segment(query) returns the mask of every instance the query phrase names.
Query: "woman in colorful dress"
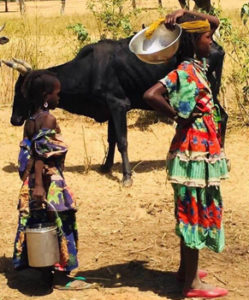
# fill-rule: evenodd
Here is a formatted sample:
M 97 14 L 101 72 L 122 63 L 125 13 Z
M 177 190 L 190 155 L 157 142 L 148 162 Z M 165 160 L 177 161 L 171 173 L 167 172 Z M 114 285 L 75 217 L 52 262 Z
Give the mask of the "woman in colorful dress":
M 55 117 L 48 111 L 54 109 L 58 106 L 60 87 L 60 83 L 53 73 L 43 70 L 38 71 L 32 71 L 25 75 L 22 91 L 25 96 L 26 102 L 22 105 L 28 105 L 30 113 L 28 118 L 25 123 L 23 139 L 20 144 L 19 163 L 19 174 L 23 183 L 20 191 L 18 208 L 19 212 L 19 219 L 17 233 L 14 246 L 13 264 L 16 270 L 28 267 L 28 263 L 25 233 L 26 227 L 39 223 L 51 222 L 54 218 L 58 229 L 60 260 L 53 268 L 42 269 L 46 278 L 51 288 L 53 279 L 54 287 L 64 289 L 80 289 L 85 288 L 87 284 L 83 280 L 85 278 L 77 277 L 72 280 L 68 276 L 71 271 L 78 267 L 77 252 L 78 234 L 76 220 L 76 203 L 66 183 L 63 175 L 64 161 L 67 150 L 67 146 L 63 141 L 60 134 L 60 130 Z M 59 217 L 55 218 L 54 209 L 58 212 Z M 44 205 L 43 199 L 49 203 L 46 208 Z
M 191 12 L 184 10 L 179 10 L 166 17 L 166 25 L 173 26 L 177 21 L 183 29 L 179 50 L 177 54 L 180 62 L 179 66 L 147 91 L 143 94 L 145 101 L 156 110 L 164 113 L 177 122 L 176 132 L 171 144 L 167 158 L 167 167 L 168 179 L 172 184 L 174 192 L 176 225 L 176 233 L 180 238 L 180 264 L 177 274 L 178 279 L 184 282 L 183 293 L 184 297 L 199 297 L 212 298 L 227 295 L 227 290 L 210 286 L 200 280 L 208 274 L 198 269 L 198 260 L 199 250 L 206 247 L 216 252 L 222 251 L 225 243 L 222 221 L 222 200 L 220 192 L 220 180 L 227 177 L 227 168 L 225 156 L 221 146 L 219 127 L 219 109 L 213 102 L 212 93 L 206 75 L 206 58 L 209 54 L 212 41 L 212 35 L 219 24 L 219 20 L 215 17 L 196 12 Z

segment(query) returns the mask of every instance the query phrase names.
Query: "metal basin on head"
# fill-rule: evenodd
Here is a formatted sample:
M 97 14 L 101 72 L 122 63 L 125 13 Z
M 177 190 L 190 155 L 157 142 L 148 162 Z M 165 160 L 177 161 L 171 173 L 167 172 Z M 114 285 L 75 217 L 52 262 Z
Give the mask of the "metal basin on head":
M 175 54 L 178 49 L 182 30 L 180 26 L 176 24 L 174 30 L 167 29 L 164 24 L 160 24 L 157 28 L 152 35 L 150 39 L 146 39 L 145 33 L 148 27 L 142 30 L 135 35 L 131 40 L 129 44 L 129 49 L 141 60 L 147 63 L 153 64 L 157 64 L 166 63 Z

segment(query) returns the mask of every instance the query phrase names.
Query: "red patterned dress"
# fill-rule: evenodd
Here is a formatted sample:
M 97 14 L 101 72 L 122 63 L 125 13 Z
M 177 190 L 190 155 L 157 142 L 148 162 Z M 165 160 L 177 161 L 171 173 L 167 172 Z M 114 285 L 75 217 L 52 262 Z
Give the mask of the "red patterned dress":
M 202 117 L 198 118 L 192 123 L 184 127 L 178 124 L 175 135 L 172 141 L 167 158 L 167 168 L 168 178 L 172 185 L 174 190 L 176 225 L 176 232 L 184 241 L 187 246 L 193 249 L 199 249 L 207 247 L 216 252 L 222 251 L 225 243 L 224 232 L 222 224 L 222 200 L 220 190 L 220 180 L 226 178 L 228 173 L 226 159 L 221 147 L 219 127 L 219 108 L 214 104 L 210 87 L 206 77 L 205 67 L 205 63 L 191 59 L 181 63 L 178 68 L 170 73 L 161 81 L 167 89 L 170 103 L 172 107 L 176 110 L 179 116 L 183 118 L 189 118 L 195 109 L 202 113 Z

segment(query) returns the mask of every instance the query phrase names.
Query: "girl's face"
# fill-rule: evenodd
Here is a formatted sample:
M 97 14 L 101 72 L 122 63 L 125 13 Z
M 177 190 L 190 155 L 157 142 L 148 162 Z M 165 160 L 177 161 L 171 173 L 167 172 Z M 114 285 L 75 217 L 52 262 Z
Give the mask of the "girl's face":
M 48 102 L 48 108 L 50 109 L 54 109 L 58 106 L 59 102 L 59 94 L 61 89 L 61 85 L 59 81 L 57 79 L 54 84 L 54 90 L 51 92 L 53 93 L 47 94 L 46 99 L 47 104 Z
M 197 57 L 201 58 L 204 57 L 208 57 L 210 53 L 212 41 L 212 33 L 210 32 L 206 32 L 202 34 L 201 35 L 197 41 L 196 42 L 196 51 Z

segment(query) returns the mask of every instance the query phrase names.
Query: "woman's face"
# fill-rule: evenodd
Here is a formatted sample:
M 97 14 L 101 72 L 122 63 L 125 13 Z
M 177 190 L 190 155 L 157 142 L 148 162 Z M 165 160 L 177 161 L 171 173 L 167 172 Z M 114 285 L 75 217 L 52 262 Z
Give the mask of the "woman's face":
M 212 36 L 211 32 L 206 32 L 202 34 L 201 35 L 197 41 L 196 42 L 196 53 L 197 57 L 201 58 L 204 57 L 208 57 L 210 53 L 212 41 Z
M 48 108 L 50 109 L 54 109 L 58 106 L 59 102 L 59 94 L 61 89 L 61 85 L 59 81 L 57 79 L 54 84 L 54 88 L 52 92 L 53 93 L 47 94 L 47 96 L 46 100 L 48 104 Z

